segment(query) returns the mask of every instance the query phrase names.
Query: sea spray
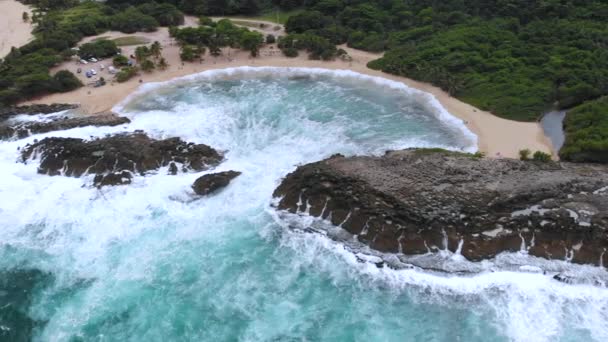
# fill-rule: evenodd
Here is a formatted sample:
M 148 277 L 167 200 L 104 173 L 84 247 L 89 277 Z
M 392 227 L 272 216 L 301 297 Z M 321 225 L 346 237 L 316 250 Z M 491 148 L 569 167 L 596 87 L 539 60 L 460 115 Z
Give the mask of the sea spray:
M 382 154 L 386 149 L 418 146 L 474 149 L 475 143 L 458 121 L 443 120 L 421 93 L 397 86 L 390 92 L 390 81 L 339 71 L 270 68 L 265 76 L 256 69 L 242 68 L 211 72 L 167 83 L 147 85 L 115 109 L 133 119 L 130 125 L 115 127 L 87 127 L 36 135 L 22 140 L 0 143 L 0 271 L 26 269 L 51 275 L 35 279 L 33 296 L 23 310 L 25 317 L 41 324 L 31 329 L 33 340 L 244 340 L 386 341 L 421 340 L 502 341 L 607 340 L 608 291 L 600 286 L 563 284 L 542 273 L 510 271 L 507 265 L 529 263 L 548 271 L 565 270 L 589 279 L 606 272 L 596 267 L 570 265 L 562 261 L 529 259 L 521 253 L 499 255 L 496 260 L 475 264 L 480 273 L 464 276 L 426 271 L 419 268 L 395 270 L 359 260 L 345 245 L 320 234 L 303 233 L 285 222 L 270 206 L 272 193 L 282 177 L 300 164 L 318 160 L 334 154 Z M 47 136 L 87 138 L 135 130 L 140 128 L 156 138 L 176 136 L 192 142 L 208 144 L 226 152 L 226 161 L 214 170 L 169 176 L 166 169 L 144 176 L 136 176 L 132 185 L 92 189 L 88 178 L 52 177 L 37 174 L 37 162 L 18 163 L 19 147 Z M 243 173 L 219 194 L 192 202 L 190 186 L 202 173 L 236 170 Z M 436 261 L 469 268 L 468 261 L 446 255 Z M 307 224 L 305 210 L 295 223 Z M 292 78 L 304 74 L 309 78 Z

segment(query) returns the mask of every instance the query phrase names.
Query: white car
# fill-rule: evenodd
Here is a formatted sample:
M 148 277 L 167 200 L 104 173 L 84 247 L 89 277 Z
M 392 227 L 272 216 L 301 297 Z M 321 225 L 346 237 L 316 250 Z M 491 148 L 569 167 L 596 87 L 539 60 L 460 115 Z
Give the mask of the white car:
M 90 58 L 89 61 L 93 63 L 96 63 L 98 60 L 95 58 Z
M 88 62 L 86 60 L 82 59 L 80 61 L 81 64 L 88 64 Z
M 97 73 L 95 69 L 91 69 L 90 71 L 92 75 L 97 75 Z

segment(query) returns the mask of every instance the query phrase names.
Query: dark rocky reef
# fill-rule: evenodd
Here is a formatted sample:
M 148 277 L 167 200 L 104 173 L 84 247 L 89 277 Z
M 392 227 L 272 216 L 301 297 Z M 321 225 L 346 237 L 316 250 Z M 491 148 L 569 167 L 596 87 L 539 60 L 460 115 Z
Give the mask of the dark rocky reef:
M 79 107 L 78 105 L 74 104 L 52 104 L 48 105 L 44 104 L 32 104 L 34 105 L 18 106 L 12 106 L 0 108 L 0 121 L 6 120 L 12 116 L 24 114 L 28 115 L 43 114 L 47 114 L 54 113 L 66 110 L 75 109 Z
M 115 126 L 131 122 L 128 118 L 115 115 L 114 113 L 109 112 L 90 116 L 68 117 L 64 117 L 45 122 L 29 122 L 10 124 L 4 123 L 0 123 L 0 139 L 8 139 L 13 137 L 24 138 L 31 134 L 42 133 L 59 130 L 63 130 L 80 127 L 89 126 Z
M 94 140 L 87 140 L 72 138 L 51 137 L 27 146 L 22 151 L 22 161 L 27 162 L 31 159 L 40 159 L 40 164 L 38 172 L 42 174 L 78 177 L 84 174 L 95 174 L 94 186 L 126 184 L 130 182 L 133 173 L 142 174 L 171 164 L 171 168 L 177 173 L 177 163 L 182 165 L 182 171 L 201 171 L 217 165 L 223 160 L 223 156 L 215 150 L 207 145 L 190 143 L 184 141 L 177 137 L 161 140 L 152 139 L 142 132 L 135 132 L 109 136 Z
M 192 186 L 195 193 L 202 196 L 208 195 L 217 191 L 225 187 L 235 178 L 241 174 L 241 172 L 235 171 L 225 171 L 216 173 L 203 175 L 197 179 Z
M 493 257 L 500 252 L 526 249 L 530 255 L 553 259 L 568 259 L 575 263 L 608 264 L 608 253 L 603 253 L 608 246 L 608 166 L 586 164 L 525 162 L 511 159 L 477 159 L 470 155 L 444 151 L 422 150 L 392 151 L 381 157 L 362 156 L 346 158 L 338 155 L 322 161 L 301 166 L 287 176 L 273 194 L 280 199 L 278 207 L 293 213 L 302 212 L 329 220 L 357 237 L 359 241 L 378 251 L 409 254 L 421 254 L 446 248 L 474 261 Z

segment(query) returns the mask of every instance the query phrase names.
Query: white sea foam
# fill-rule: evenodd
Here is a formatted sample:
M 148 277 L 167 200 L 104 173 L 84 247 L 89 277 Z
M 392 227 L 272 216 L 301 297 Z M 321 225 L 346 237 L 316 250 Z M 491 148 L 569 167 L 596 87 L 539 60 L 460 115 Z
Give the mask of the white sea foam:
M 357 73 L 351 70 L 295 67 L 258 67 L 242 66 L 239 67 L 209 70 L 185 76 L 162 82 L 152 82 L 143 84 L 134 92 L 114 107 L 114 111 L 123 113 L 126 104 L 136 102 L 137 98 L 154 90 L 165 89 L 170 92 L 173 88 L 194 83 L 207 82 L 213 82 L 218 80 L 251 78 L 267 76 L 286 78 L 303 75 L 307 77 L 324 76 L 332 77 L 338 81 L 353 80 L 360 82 L 368 82 L 377 86 L 384 87 L 403 92 L 408 96 L 413 96 L 417 98 L 439 119 L 447 124 L 457 128 L 466 136 L 467 144 L 464 150 L 468 152 L 477 152 L 477 136 L 469 130 L 462 120 L 455 117 L 446 110 L 432 94 L 413 88 L 409 87 L 403 83 L 384 78 Z M 454 149 L 451 145 L 445 148 Z M 410 147 L 426 147 L 413 145 Z
M 415 333 L 423 337 L 459 336 L 461 340 L 495 339 L 491 336 L 461 336 L 458 328 L 483 331 L 488 324 L 513 341 L 540 341 L 587 337 L 600 341 L 608 340 L 608 291 L 600 286 L 560 283 L 546 274 L 512 270 L 526 265 L 552 272 L 565 272 L 580 278 L 596 279 L 604 270 L 596 267 L 572 265 L 564 261 L 547 261 L 514 254 L 501 255 L 495 260 L 479 264 L 479 273 L 465 277 L 413 269 L 378 268 L 373 262 L 363 262 L 344 245 L 319 234 L 304 234 L 276 224 L 272 216 L 277 213 L 267 206 L 280 179 L 299 164 L 318 160 L 337 152 L 355 154 L 383 150 L 388 142 L 370 143 L 347 139 L 348 127 L 356 124 L 336 117 L 326 123 L 309 119 L 294 106 L 294 113 L 268 118 L 265 113 L 275 110 L 283 95 L 268 91 L 252 112 L 244 102 L 215 102 L 192 91 L 190 101 L 168 100 L 178 85 L 185 92 L 190 86 L 222 77 L 252 77 L 251 71 L 260 68 L 237 68 L 191 76 L 191 85 L 180 81 L 144 86 L 130 99 L 136 103 L 150 92 L 162 90 L 168 110 L 141 110 L 127 100 L 115 109 L 132 118 L 132 124 L 114 127 L 86 127 L 35 135 L 19 141 L 0 142 L 0 239 L 0 269 L 26 265 L 53 273 L 57 278 L 52 288 L 38 293 L 28 314 L 48 323 L 36 338 L 40 340 L 68 340 L 76 335 L 89 340 L 103 335 L 112 340 L 159 340 L 178 339 L 203 340 L 279 340 L 289 337 L 330 340 L 353 326 L 365 340 L 403 340 Z M 132 185 L 94 189 L 89 178 L 50 177 L 37 174 L 37 162 L 17 163 L 20 147 L 48 136 L 88 138 L 142 129 L 157 138 L 174 136 L 226 150 L 226 161 L 215 170 L 169 176 L 166 169 L 135 178 Z M 202 173 L 231 169 L 244 172 L 219 194 L 192 202 L 190 185 Z M 445 335 L 424 335 L 443 328 L 434 321 L 438 306 L 446 323 L 462 320 L 459 313 L 481 311 L 482 320 L 446 328 Z M 346 77 L 364 77 L 352 72 L 294 68 L 290 69 L 266 68 L 287 77 L 304 73 Z M 434 143 L 421 136 L 403 138 L 394 147 Z M 467 268 L 467 261 L 446 254 L 440 261 Z M 400 88 L 400 83 L 363 76 L 376 85 Z M 428 326 L 412 327 L 405 325 L 421 317 L 429 317 Z M 360 131 L 368 134 L 365 124 Z M 241 320 L 246 328 L 234 323 Z

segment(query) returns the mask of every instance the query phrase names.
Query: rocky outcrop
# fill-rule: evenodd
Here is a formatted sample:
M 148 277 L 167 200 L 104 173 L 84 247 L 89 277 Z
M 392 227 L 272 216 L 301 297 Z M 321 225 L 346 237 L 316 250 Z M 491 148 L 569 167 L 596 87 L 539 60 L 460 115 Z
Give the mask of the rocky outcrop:
M 42 133 L 59 130 L 63 130 L 80 127 L 89 126 L 115 126 L 131 122 L 128 118 L 115 115 L 114 113 L 109 112 L 90 116 L 64 117 L 44 122 L 40 121 L 16 123 L 11 124 L 5 123 L 0 124 L 0 139 L 8 139 L 13 137 L 20 138 L 25 138 L 31 134 Z
M 87 140 L 72 138 L 47 138 L 25 147 L 22 152 L 22 161 L 27 162 L 33 159 L 41 160 L 38 172 L 42 174 L 78 177 L 86 173 L 97 175 L 94 182 L 96 186 L 124 184 L 129 183 L 133 173 L 140 174 L 171 164 L 181 164 L 181 171 L 201 171 L 219 164 L 223 159 L 222 155 L 212 148 L 203 144 L 188 143 L 176 137 L 162 140 L 155 140 L 140 132 L 124 134 L 118 134 L 94 140 Z
M 12 116 L 24 114 L 28 115 L 43 114 L 48 114 L 78 108 L 79 106 L 75 104 L 52 104 L 48 105 L 44 104 L 32 104 L 34 105 L 18 106 L 12 106 L 8 107 L 0 108 L 0 121 L 6 120 Z
M 532 255 L 552 259 L 567 259 L 577 263 L 608 264 L 608 253 L 603 253 L 608 246 L 608 167 L 588 164 L 524 162 L 510 159 L 477 159 L 469 155 L 443 151 L 425 150 L 405 150 L 388 153 L 381 157 L 356 157 L 346 158 L 339 156 L 299 167 L 285 178 L 273 195 L 279 199 L 279 209 L 321 217 L 357 236 L 359 241 L 380 252 L 419 254 L 445 249 L 460 253 L 469 260 L 479 260 L 493 257 L 500 252 L 526 250 Z
M 235 171 L 225 171 L 216 173 L 203 175 L 196 180 L 192 186 L 195 193 L 202 196 L 208 195 L 221 189 L 225 187 L 235 178 L 241 174 L 241 172 Z

